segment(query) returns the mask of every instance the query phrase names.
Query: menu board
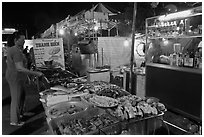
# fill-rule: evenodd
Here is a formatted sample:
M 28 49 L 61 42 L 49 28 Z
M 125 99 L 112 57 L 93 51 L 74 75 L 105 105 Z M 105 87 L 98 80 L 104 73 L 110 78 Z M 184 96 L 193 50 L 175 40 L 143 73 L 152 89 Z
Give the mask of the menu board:
M 36 39 L 35 38 L 33 47 L 35 59 L 36 65 L 36 67 L 48 67 L 45 63 L 45 61 L 52 61 L 52 67 L 58 68 L 59 67 L 63 69 L 65 69 L 64 53 L 63 46 L 63 42 L 62 38 L 56 38 L 52 39 Z

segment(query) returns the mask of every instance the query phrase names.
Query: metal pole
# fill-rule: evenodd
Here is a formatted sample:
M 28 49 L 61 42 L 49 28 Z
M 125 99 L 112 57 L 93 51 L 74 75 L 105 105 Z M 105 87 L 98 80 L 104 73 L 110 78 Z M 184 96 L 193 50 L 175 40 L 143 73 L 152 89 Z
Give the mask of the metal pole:
M 103 48 L 101 48 L 102 52 L 102 67 L 103 65 Z
M 134 2 L 133 18 L 132 31 L 132 39 L 131 54 L 131 58 L 130 62 L 131 68 L 130 69 L 131 73 L 130 71 L 131 86 L 131 93 L 135 94 L 134 93 L 134 84 L 137 84 L 135 83 L 134 82 L 134 76 L 133 67 L 134 53 L 134 49 L 135 35 L 135 28 L 136 20 L 137 6 L 137 2 Z
M 26 39 L 28 39 L 28 33 L 26 28 L 25 32 L 26 30 Z
M 55 27 L 55 33 L 57 39 L 58 37 L 58 24 L 56 22 Z
M 146 39 L 145 48 L 145 62 L 147 62 L 147 48 L 148 36 L 148 32 L 147 28 L 148 24 L 148 19 L 146 19 L 145 22 L 145 30 L 146 36 L 145 34 L 146 38 L 145 41 Z

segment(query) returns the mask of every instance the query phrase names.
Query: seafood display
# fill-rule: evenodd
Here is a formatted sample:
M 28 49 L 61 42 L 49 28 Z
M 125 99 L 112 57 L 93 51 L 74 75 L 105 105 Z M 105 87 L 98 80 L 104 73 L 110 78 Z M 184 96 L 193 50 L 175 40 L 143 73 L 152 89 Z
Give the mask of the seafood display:
M 119 122 L 118 120 L 110 115 L 104 111 L 95 111 L 98 109 L 94 108 L 96 109 L 91 109 L 93 110 L 89 111 L 94 113 L 89 113 L 91 114 L 87 117 L 83 114 L 85 113 L 89 114 L 87 112 L 83 112 L 77 117 L 69 118 L 65 120 L 63 119 L 62 121 L 62 119 L 57 122 L 56 121 L 57 126 L 58 127 L 54 129 L 57 131 L 57 134 L 66 135 L 78 135 L 91 134 L 98 133 L 99 130 L 109 126 L 112 124 Z
M 38 68 L 37 70 L 42 72 L 48 80 L 50 83 L 50 87 L 57 85 L 61 85 L 69 83 L 71 83 L 73 78 L 76 78 L 76 76 L 70 72 L 65 70 L 63 70 L 59 68 L 51 68 L 53 69 L 49 68 L 51 69 L 45 68 Z
M 100 81 L 96 81 L 87 83 L 85 80 L 87 78 L 74 78 L 65 80 L 56 86 L 54 86 L 40 93 L 42 99 L 44 99 L 44 103 L 49 107 L 46 108 L 46 113 L 47 117 L 51 118 L 49 126 L 53 134 L 68 135 L 74 135 L 105 134 L 120 134 L 120 131 L 122 123 L 121 122 L 147 119 L 152 118 L 163 115 L 166 110 L 165 106 L 159 102 L 159 99 L 152 97 L 144 97 L 142 98 L 135 95 L 132 95 L 120 87 L 106 82 Z M 114 130 L 109 129 L 112 127 Z
M 99 96 L 105 96 L 110 97 L 115 99 L 119 97 L 126 96 L 124 95 L 128 95 L 131 93 L 129 93 L 120 87 L 116 85 L 101 81 L 93 81 L 95 82 L 88 83 L 83 86 L 86 86 L 89 90 L 90 92 L 95 94 Z
M 117 108 L 115 109 L 108 109 L 108 110 L 110 114 L 119 118 L 122 120 L 126 120 L 134 118 L 142 118 L 150 116 L 154 116 L 160 114 L 166 110 L 165 106 L 161 103 L 158 102 L 158 99 L 150 99 L 152 100 L 151 102 L 149 97 L 149 99 L 145 98 L 143 98 L 143 99 L 137 96 L 133 95 L 127 95 L 129 96 L 124 96 L 120 98 L 118 98 L 118 102 L 119 104 Z
M 59 86 L 51 87 L 51 89 L 48 89 L 44 91 L 39 93 L 41 96 L 40 101 L 44 103 L 45 103 L 46 106 L 49 106 L 54 105 L 58 103 L 71 100 L 71 98 L 76 97 L 78 97 L 86 95 L 90 92 L 81 85 L 77 86 L 78 87 L 70 88 L 66 88 L 62 86 Z
M 126 95 L 128 95 L 130 94 L 118 86 L 116 85 L 111 84 L 107 86 L 102 90 L 96 92 L 96 94 L 100 96 L 105 96 L 115 98 L 115 99 Z
M 66 115 L 72 115 L 78 113 L 82 111 L 85 111 L 88 107 L 88 106 L 85 102 L 79 101 L 69 101 L 61 103 L 60 103 L 53 106 L 47 109 L 49 110 L 47 112 L 50 118 L 55 118 L 60 117 Z
M 114 107 L 118 105 L 118 101 L 115 99 L 108 97 L 104 96 L 100 96 L 92 94 L 90 94 L 83 97 L 86 101 L 87 101 L 91 103 L 96 106 L 101 107 Z

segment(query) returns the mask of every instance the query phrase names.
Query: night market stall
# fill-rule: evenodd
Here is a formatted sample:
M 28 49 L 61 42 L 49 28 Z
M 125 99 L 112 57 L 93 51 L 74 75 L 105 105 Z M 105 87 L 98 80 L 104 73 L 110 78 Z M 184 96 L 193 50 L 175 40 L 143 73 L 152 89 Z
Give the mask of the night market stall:
M 150 41 L 150 44 L 147 44 L 146 61 L 147 61 L 146 68 L 146 96 L 152 96 L 159 98 L 165 105 L 168 109 L 169 112 L 173 112 L 170 115 L 166 116 L 165 120 L 170 126 L 171 130 L 177 130 L 178 134 L 183 133 L 193 133 L 201 130 L 202 122 L 202 6 L 187 10 L 154 17 L 146 19 L 146 33 L 147 41 Z M 175 117 L 175 120 L 170 120 L 171 116 Z M 168 10 L 172 10 L 171 5 Z
M 40 79 L 39 80 L 39 88 L 40 100 L 42 103 L 45 111 L 47 123 L 52 134 L 69 134 L 73 135 L 84 134 L 154 134 L 155 130 L 162 125 L 162 117 L 166 109 L 164 105 L 158 101 L 159 99 L 152 97 L 141 97 L 134 95 L 132 95 L 121 87 L 110 83 L 110 70 L 106 68 L 89 70 L 87 76 L 80 77 L 65 69 L 63 54 L 63 43 L 61 38 L 54 38 L 50 39 L 34 39 L 34 52 L 36 61 L 36 69 L 42 71 L 46 76 Z
M 197 44 L 202 40 L 195 41 L 191 40 L 187 41 L 186 39 L 195 38 L 201 38 L 201 28 L 199 23 L 196 28 L 191 28 L 190 22 L 186 25 L 190 17 L 198 16 L 202 15 L 200 7 L 188 10 L 188 16 L 182 13 L 183 17 L 173 18 L 180 12 L 146 19 L 146 45 L 143 34 L 137 34 L 133 33 L 134 42 L 132 44 L 135 49 L 132 54 L 129 38 L 121 37 L 99 37 L 93 33 L 93 39 L 79 41 L 76 47 L 72 45 L 72 49 L 76 49 L 76 53 L 80 55 L 81 67 L 85 73 L 74 73 L 67 69 L 64 45 L 67 41 L 63 38 L 59 37 L 61 27 L 73 30 L 68 32 L 78 35 L 80 33 L 73 33 L 72 31 L 84 26 L 84 24 L 80 23 L 81 16 L 77 16 L 73 18 L 68 17 L 57 25 L 52 27 L 42 35 L 44 38 L 34 40 L 34 50 L 36 62 L 36 68 L 45 74 L 44 78 L 39 79 L 39 95 L 46 115 L 46 119 L 50 132 L 55 135 L 88 135 L 92 134 L 99 135 L 111 135 L 128 134 L 132 135 L 141 134 L 155 134 L 156 130 L 163 125 L 169 133 L 169 125 L 180 130 L 186 134 L 196 134 L 201 132 L 201 122 L 200 115 L 201 101 L 194 98 L 201 97 L 200 93 L 201 69 L 198 68 L 201 66 L 201 58 L 196 58 L 196 69 L 174 67 L 182 64 L 179 61 L 179 56 L 182 43 L 187 44 L 190 48 L 192 41 Z M 186 81 L 179 86 L 174 80 L 182 81 L 182 78 L 193 77 L 193 81 L 200 81 L 194 85 L 196 91 L 199 92 L 193 99 L 196 104 L 195 111 L 187 109 L 184 105 L 188 99 L 184 99 L 183 95 L 190 95 L 184 91 L 191 93 L 189 88 L 183 89 Z M 186 112 L 184 116 L 189 118 L 186 128 L 177 126 L 163 119 L 168 109 L 172 110 L 172 107 L 180 109 L 177 113 Z M 157 41 L 167 39 L 176 40 L 171 43 L 171 47 L 165 46 L 165 41 L 158 50 Z M 116 81 L 113 80 L 116 70 L 122 75 L 122 80 L 121 85 Z M 124 62 L 129 62 L 130 57 L 138 55 L 131 64 L 133 66 L 125 66 Z M 180 102 L 173 101 L 170 97 L 177 98 Z M 139 90 L 146 92 L 140 96 Z M 164 92 L 168 92 L 168 97 L 163 95 Z M 188 65 L 192 63 L 188 56 Z M 136 67 L 133 63 L 137 63 L 141 67 Z M 92 25 L 92 32 L 97 24 Z M 68 52 L 71 49 L 68 41 Z M 163 86 L 171 85 L 168 89 Z M 172 91 L 179 93 L 175 95 Z M 143 62 L 146 61 L 146 68 Z M 133 76 L 131 71 L 135 71 Z M 175 70 L 177 74 L 172 74 Z M 139 80 L 143 82 L 137 84 Z M 155 63 L 164 63 L 158 65 Z M 171 72 L 164 72 L 164 70 L 169 71 Z M 48 32 L 48 36 L 44 36 Z M 143 83 L 142 87 L 138 87 Z M 149 63 L 154 62 L 155 64 Z
M 141 97 L 131 94 L 123 88 L 111 83 L 110 68 L 115 68 L 114 64 L 108 64 L 112 66 L 103 67 L 103 63 L 97 68 L 89 69 L 86 76 L 80 76 L 75 74 L 70 71 L 66 70 L 63 43 L 63 38 L 55 37 L 48 37 L 34 40 L 34 51 L 36 63 L 36 69 L 42 71 L 45 75 L 45 77 L 41 78 L 38 85 L 39 89 L 40 99 L 43 105 L 45 111 L 47 123 L 52 134 L 68 134 L 72 135 L 89 134 L 143 134 L 154 134 L 155 130 L 162 125 L 162 118 L 166 109 L 164 105 L 158 101 L 159 99 L 152 97 Z M 85 54 L 85 55 L 95 53 L 95 50 L 90 50 L 92 42 L 82 41 L 78 44 L 81 52 Z M 121 48 L 125 48 L 123 42 L 128 41 L 127 38 L 122 38 L 122 44 Z M 53 26 L 51 26 L 49 31 L 45 32 L 52 34 Z M 106 61 L 103 54 L 102 56 L 102 60 Z M 106 55 L 106 47 L 100 47 L 104 49 Z M 128 61 L 126 59 L 121 65 Z M 82 46 L 87 46 L 88 44 L 89 48 Z M 131 54 L 127 54 L 128 58 Z M 112 42 L 116 42 L 119 39 L 116 40 Z

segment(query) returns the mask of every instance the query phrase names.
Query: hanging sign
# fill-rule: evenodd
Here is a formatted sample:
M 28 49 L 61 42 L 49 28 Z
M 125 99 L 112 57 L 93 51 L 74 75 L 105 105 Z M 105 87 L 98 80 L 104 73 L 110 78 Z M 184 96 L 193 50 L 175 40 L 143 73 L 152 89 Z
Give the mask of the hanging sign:
M 53 39 L 35 39 L 34 42 L 33 48 L 35 57 L 36 67 L 53 67 L 55 68 L 62 67 L 60 68 L 65 69 L 64 53 L 63 46 L 63 42 L 62 38 L 55 38 Z M 45 62 L 51 62 L 52 64 L 48 66 L 49 65 Z

